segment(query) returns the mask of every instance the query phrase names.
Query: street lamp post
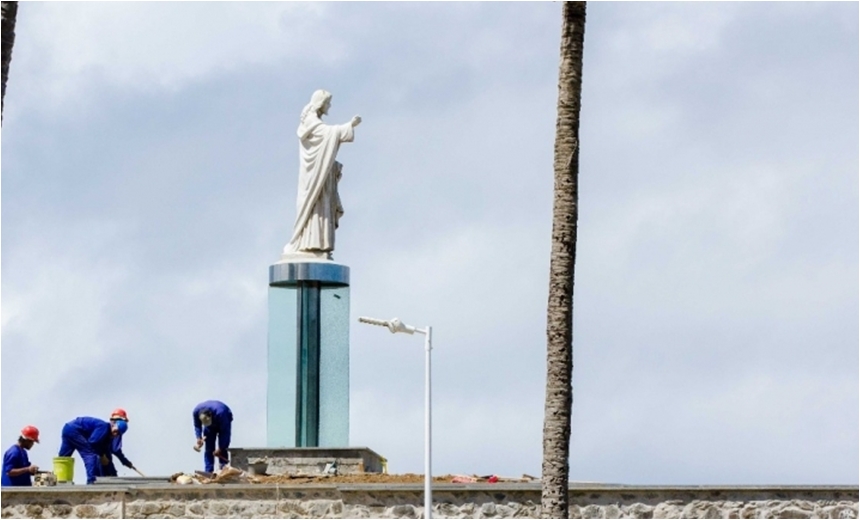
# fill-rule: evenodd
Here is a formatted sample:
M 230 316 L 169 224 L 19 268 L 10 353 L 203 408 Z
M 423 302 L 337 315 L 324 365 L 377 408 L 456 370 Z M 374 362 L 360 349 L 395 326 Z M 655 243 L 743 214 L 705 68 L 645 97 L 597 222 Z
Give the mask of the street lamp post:
M 432 491 L 431 484 L 432 480 L 431 461 L 431 361 L 432 339 L 432 328 L 428 326 L 422 329 L 404 324 L 397 317 L 390 320 L 383 320 L 365 317 L 359 317 L 359 322 L 374 325 L 387 327 L 391 333 L 406 333 L 411 335 L 417 332 L 425 336 L 425 489 L 424 502 L 425 518 L 432 519 Z

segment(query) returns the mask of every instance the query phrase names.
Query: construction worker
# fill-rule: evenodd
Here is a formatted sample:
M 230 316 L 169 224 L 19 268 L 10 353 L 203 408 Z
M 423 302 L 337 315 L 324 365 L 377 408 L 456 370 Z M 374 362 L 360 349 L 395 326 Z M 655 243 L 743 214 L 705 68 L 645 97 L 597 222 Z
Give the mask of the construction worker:
M 133 464 L 122 452 L 122 436 L 112 437 L 111 448 L 111 452 L 100 457 L 102 462 L 101 471 L 101 476 L 118 476 L 117 470 L 113 462 L 114 455 L 119 459 L 122 465 L 128 468 L 137 470 Z M 125 410 L 121 408 L 117 408 L 111 413 L 110 421 L 114 422 L 119 420 L 128 422 L 128 416 Z
M 102 476 L 102 464 L 106 465 L 111 461 L 107 458 L 113 453 L 113 440 L 122 436 L 128 430 L 128 420 L 114 419 L 108 422 L 92 417 L 79 417 L 65 424 L 62 431 L 62 442 L 58 455 L 69 457 L 77 450 L 84 462 L 87 474 L 87 484 L 93 484 L 98 476 Z
M 214 472 L 214 461 L 216 457 L 220 460 L 220 468 L 229 464 L 229 456 L 228 449 L 230 444 L 231 430 L 233 415 L 229 407 L 221 401 L 211 400 L 198 404 L 193 411 L 193 418 L 196 441 L 195 450 L 199 451 L 205 444 L 204 453 L 204 470 L 210 473 Z
M 35 443 L 39 443 L 39 430 L 34 426 L 28 425 L 21 430 L 18 442 L 5 452 L 3 460 L 2 473 L 2 486 L 32 486 L 31 476 L 38 472 L 38 467 L 30 463 L 27 453 Z

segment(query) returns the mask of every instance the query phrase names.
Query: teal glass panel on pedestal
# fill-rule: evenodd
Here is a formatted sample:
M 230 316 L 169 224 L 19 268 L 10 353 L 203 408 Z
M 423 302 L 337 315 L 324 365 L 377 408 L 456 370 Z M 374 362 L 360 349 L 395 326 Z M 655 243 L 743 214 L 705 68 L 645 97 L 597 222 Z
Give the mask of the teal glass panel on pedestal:
M 298 290 L 294 287 L 286 287 L 270 286 L 268 293 L 268 310 L 269 314 L 268 329 L 267 419 L 267 447 L 296 447 L 296 401 L 295 392 L 297 381 L 297 315 L 298 305 L 297 296 Z
M 349 424 L 349 287 L 322 287 L 320 298 L 320 337 L 321 351 L 319 380 L 320 384 L 319 407 L 319 432 L 318 447 L 341 447 L 348 446 Z

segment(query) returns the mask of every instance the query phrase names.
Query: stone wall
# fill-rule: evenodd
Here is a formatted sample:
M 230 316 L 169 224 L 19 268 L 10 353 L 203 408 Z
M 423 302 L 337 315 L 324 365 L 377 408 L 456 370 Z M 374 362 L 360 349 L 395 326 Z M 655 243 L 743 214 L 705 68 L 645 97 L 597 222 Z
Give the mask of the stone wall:
M 99 486 L 64 486 L 49 488 L 2 488 L 2 518 L 13 518 L 309 518 L 418 518 L 423 516 L 423 493 L 421 485 L 210 485 L 204 486 L 152 485 L 115 487 Z M 798 487 L 670 487 L 592 486 L 570 487 L 571 518 L 858 518 L 858 486 Z M 539 516 L 540 486 L 535 484 L 446 484 L 434 486 L 434 516 L 438 518 L 535 518 Z

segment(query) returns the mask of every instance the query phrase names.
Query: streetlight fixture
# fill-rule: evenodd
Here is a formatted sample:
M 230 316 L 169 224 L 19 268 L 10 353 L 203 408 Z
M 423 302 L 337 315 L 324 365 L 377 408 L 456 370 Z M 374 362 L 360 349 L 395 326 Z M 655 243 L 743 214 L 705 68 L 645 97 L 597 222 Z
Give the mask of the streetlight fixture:
M 431 468 L 431 360 L 432 338 L 432 329 L 429 325 L 423 329 L 404 324 L 397 317 L 390 320 L 383 320 L 366 317 L 359 317 L 359 322 L 374 325 L 387 327 L 391 333 L 406 333 L 411 335 L 417 332 L 425 336 L 425 489 L 424 502 L 425 518 L 432 519 L 432 494 L 431 483 L 432 479 Z

